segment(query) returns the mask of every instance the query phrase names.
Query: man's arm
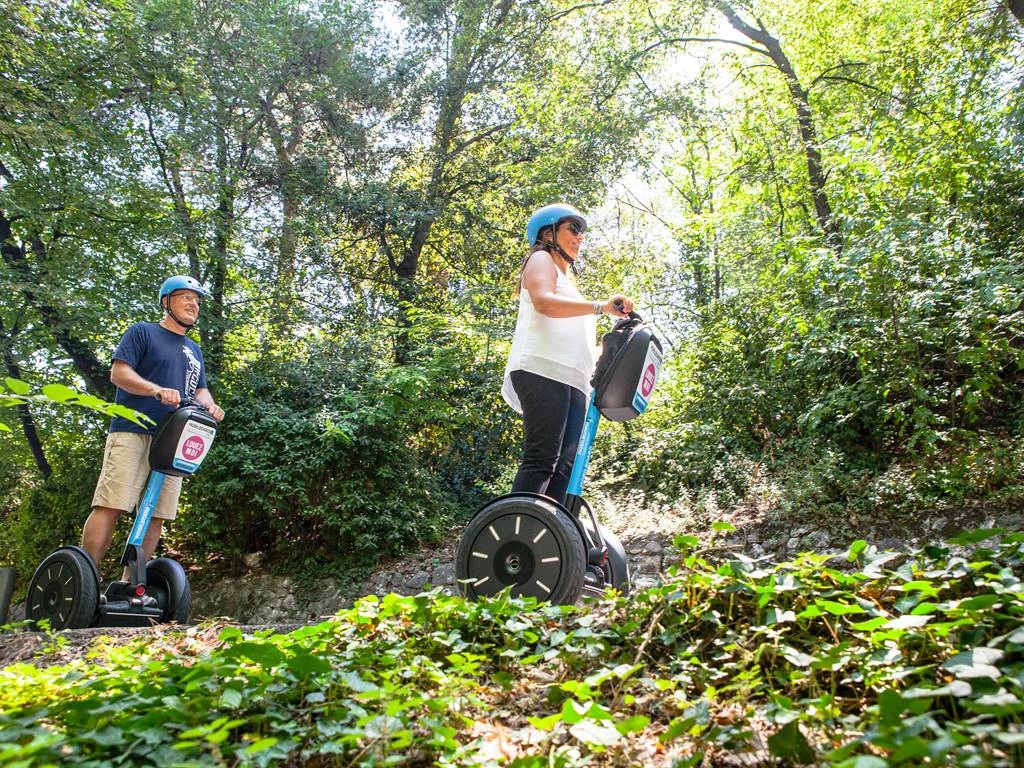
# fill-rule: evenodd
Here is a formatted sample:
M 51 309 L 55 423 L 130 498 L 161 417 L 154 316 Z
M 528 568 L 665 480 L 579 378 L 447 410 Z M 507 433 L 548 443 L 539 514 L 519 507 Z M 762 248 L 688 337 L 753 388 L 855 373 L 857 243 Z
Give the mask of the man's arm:
M 209 390 L 205 388 L 198 388 L 195 393 L 194 400 L 207 409 L 214 418 L 219 422 L 224 418 L 224 412 L 222 408 L 216 404 Z
M 133 395 L 157 397 L 163 405 L 176 406 L 180 403 L 180 392 L 176 389 L 162 387 L 142 377 L 124 360 L 115 359 L 112 365 L 110 379 L 115 386 Z

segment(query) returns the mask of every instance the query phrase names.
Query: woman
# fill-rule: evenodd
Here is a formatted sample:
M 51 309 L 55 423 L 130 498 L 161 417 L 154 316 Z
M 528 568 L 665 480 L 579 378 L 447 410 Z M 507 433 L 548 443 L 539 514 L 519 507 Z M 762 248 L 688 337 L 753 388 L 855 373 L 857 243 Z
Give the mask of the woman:
M 584 421 L 593 368 L 596 337 L 596 316 L 604 314 L 625 318 L 632 309 L 632 300 L 618 293 L 603 301 L 588 301 L 580 293 L 566 272 L 577 258 L 588 224 L 581 213 L 567 204 L 554 204 L 538 209 L 528 221 L 526 236 L 531 248 L 522 268 L 519 284 L 519 312 L 501 394 L 511 407 L 523 415 L 524 433 L 522 458 L 511 492 L 533 492 L 545 495 L 562 504 L 564 500 Z

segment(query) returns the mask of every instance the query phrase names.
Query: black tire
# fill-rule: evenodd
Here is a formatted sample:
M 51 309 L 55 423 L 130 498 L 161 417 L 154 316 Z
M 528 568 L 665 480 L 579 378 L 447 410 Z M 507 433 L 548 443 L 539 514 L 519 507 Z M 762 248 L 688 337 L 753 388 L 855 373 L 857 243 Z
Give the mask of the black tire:
M 35 623 L 47 619 L 52 630 L 83 628 L 90 626 L 96 618 L 99 598 L 99 584 L 95 569 L 88 554 L 77 548 L 68 547 L 55 551 L 45 558 L 36 570 L 29 585 L 26 601 L 26 618 Z
M 612 587 L 623 595 L 629 595 L 631 578 L 628 563 L 628 559 L 623 546 L 617 536 L 603 525 L 599 523 L 599 530 L 607 551 L 607 560 L 601 564 L 601 569 L 604 573 L 605 587 Z M 592 523 L 588 516 L 583 516 L 583 521 L 588 537 L 588 546 L 597 547 L 597 540 L 594 536 Z
M 481 509 L 462 532 L 456 555 L 456 576 L 461 592 L 471 600 L 493 595 L 510 586 L 512 596 L 530 596 L 557 604 L 574 604 L 582 593 L 586 561 L 585 547 L 581 534 L 566 512 L 550 500 L 531 496 L 511 496 L 498 499 Z
M 603 525 L 598 525 L 607 548 L 607 568 L 610 586 L 617 590 L 623 595 L 628 595 L 630 590 L 630 574 L 627 555 L 618 537 Z
M 183 567 L 176 561 L 168 558 L 158 558 L 147 562 L 146 569 L 147 591 L 156 598 L 158 606 L 162 609 L 161 622 L 189 623 L 192 607 L 192 595 L 189 583 Z

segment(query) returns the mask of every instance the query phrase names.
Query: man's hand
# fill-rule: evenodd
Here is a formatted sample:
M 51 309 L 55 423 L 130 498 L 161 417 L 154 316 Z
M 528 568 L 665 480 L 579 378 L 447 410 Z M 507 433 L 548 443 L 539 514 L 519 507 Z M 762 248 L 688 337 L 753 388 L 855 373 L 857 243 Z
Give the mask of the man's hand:
M 219 422 L 223 420 L 225 413 L 223 409 L 216 404 L 209 390 L 204 388 L 197 390 L 194 397 L 195 401 L 205 408 L 213 416 L 215 420 Z
M 179 390 L 172 388 L 157 388 L 153 394 L 163 405 L 168 406 L 177 407 L 180 403 L 181 398 Z

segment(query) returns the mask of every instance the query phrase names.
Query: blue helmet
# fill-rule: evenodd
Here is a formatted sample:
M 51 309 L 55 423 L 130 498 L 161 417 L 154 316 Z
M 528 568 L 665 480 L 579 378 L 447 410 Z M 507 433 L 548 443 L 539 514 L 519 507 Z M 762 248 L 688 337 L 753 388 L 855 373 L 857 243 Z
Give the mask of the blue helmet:
M 203 285 L 196 279 L 188 275 L 176 275 L 166 279 L 161 286 L 159 293 L 159 302 L 163 307 L 163 298 L 178 290 L 190 290 L 196 292 L 202 297 L 209 297 L 209 293 Z
M 543 228 L 554 225 L 567 219 L 574 220 L 584 232 L 587 228 L 587 222 L 584 216 L 575 208 L 566 204 L 558 203 L 545 206 L 537 210 L 529 219 L 526 230 L 526 237 L 529 245 L 533 245 L 538 241 L 540 232 Z

